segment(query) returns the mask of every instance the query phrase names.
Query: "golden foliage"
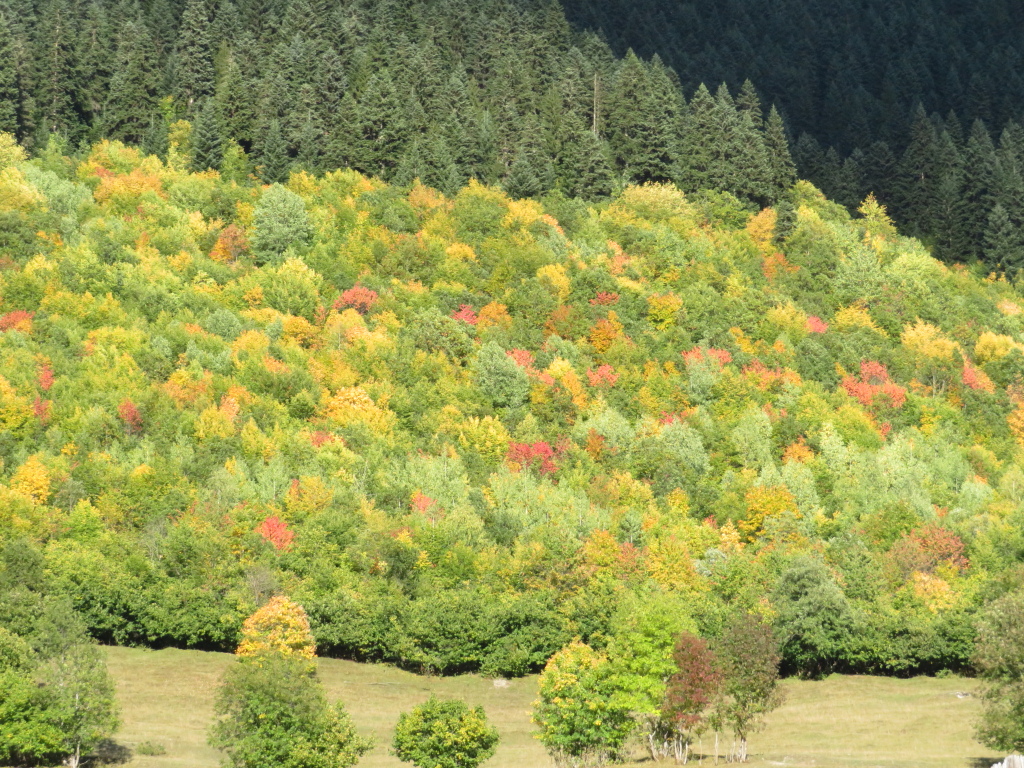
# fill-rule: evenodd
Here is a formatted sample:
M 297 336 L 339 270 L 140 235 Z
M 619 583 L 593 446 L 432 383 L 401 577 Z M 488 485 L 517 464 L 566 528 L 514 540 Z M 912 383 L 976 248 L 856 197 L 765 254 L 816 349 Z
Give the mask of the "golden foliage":
M 775 232 L 777 220 L 777 213 L 774 208 L 768 207 L 751 217 L 746 224 L 746 230 L 755 244 L 762 253 L 767 253 L 771 247 Z
M 768 519 L 777 518 L 789 512 L 795 513 L 798 517 L 796 501 L 791 492 L 784 486 L 755 486 L 746 492 L 745 497 L 747 517 L 739 523 L 739 529 L 750 539 L 762 532 Z
M 869 330 L 882 336 L 886 336 L 885 331 L 876 325 L 866 308 L 860 305 L 855 304 L 838 310 L 832 321 L 833 328 L 840 331 L 847 331 L 861 328 Z
M 950 361 L 958 347 L 957 343 L 948 338 L 935 326 L 919 320 L 915 324 L 906 326 L 901 335 L 901 342 L 907 349 L 914 353 L 927 358 L 940 361 Z
M 598 320 L 591 330 L 589 337 L 590 342 L 594 349 L 600 353 L 606 352 L 616 340 L 622 336 L 623 325 L 618 321 L 618 317 L 615 311 L 609 311 L 606 318 Z
M 380 408 L 362 387 L 345 387 L 338 390 L 334 395 L 325 398 L 323 409 L 326 421 L 341 427 L 358 423 L 362 423 L 374 430 L 381 432 L 389 431 L 394 422 L 394 414 L 388 410 Z
M 548 264 L 538 269 L 536 275 L 539 281 L 558 299 L 559 303 L 564 304 L 569 299 L 571 284 L 563 264 Z
M 33 454 L 15 472 L 10 481 L 10 486 L 13 491 L 31 500 L 33 504 L 42 505 L 48 500 L 50 491 L 50 474 L 40 458 L 40 454 Z
M 236 651 L 236 655 L 243 658 L 251 658 L 271 654 L 310 660 L 314 658 L 316 649 L 307 614 L 302 607 L 284 596 L 276 596 L 255 612 L 244 622 L 242 630 L 242 640 Z
M 648 297 L 648 318 L 656 327 L 663 330 L 675 324 L 679 312 L 684 306 L 683 300 L 672 292 L 662 295 L 653 295 Z
M 1011 336 L 998 334 L 989 331 L 985 331 L 980 334 L 975 346 L 974 355 L 977 362 L 984 363 L 996 361 L 1008 355 L 1015 349 L 1024 351 L 1024 345 L 1016 342 Z

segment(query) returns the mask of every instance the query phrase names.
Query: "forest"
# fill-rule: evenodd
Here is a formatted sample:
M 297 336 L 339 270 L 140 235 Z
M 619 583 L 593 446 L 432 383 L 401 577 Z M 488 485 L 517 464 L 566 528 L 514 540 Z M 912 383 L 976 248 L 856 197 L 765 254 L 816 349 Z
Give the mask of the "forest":
M 637 662 L 617 739 L 634 728 L 637 708 L 662 706 L 650 658 L 669 679 L 673 654 L 706 661 L 705 638 L 742 672 L 747 636 L 783 674 L 817 678 L 835 672 L 902 676 L 1003 669 L 1000 654 L 976 643 L 981 627 L 1017 627 L 1024 579 L 1024 132 L 1013 109 L 1016 79 L 1001 83 L 1007 97 L 934 117 L 955 91 L 951 84 L 862 101 L 872 130 L 851 139 L 812 124 L 792 101 L 817 89 L 784 86 L 765 69 L 706 68 L 660 36 L 633 52 L 631 24 L 608 37 L 609 18 L 552 2 L 371 0 L 81 2 L 0 4 L 0 675 L 57 651 L 61 634 L 110 644 L 234 651 L 249 617 L 287 596 L 317 653 L 436 674 L 544 675 L 595 674 L 608 658 Z M 947 30 L 926 13 L 914 23 L 960 36 L 961 78 L 990 85 L 1021 13 L 968 33 L 970 11 Z M 751 31 L 750 17 L 723 3 L 718 58 Z M 820 44 L 849 21 L 826 14 L 805 32 Z M 967 73 L 971 42 L 1002 55 Z M 898 67 L 933 72 L 908 59 L 879 80 L 910 88 Z M 874 177 L 864 170 L 870 153 L 888 158 Z

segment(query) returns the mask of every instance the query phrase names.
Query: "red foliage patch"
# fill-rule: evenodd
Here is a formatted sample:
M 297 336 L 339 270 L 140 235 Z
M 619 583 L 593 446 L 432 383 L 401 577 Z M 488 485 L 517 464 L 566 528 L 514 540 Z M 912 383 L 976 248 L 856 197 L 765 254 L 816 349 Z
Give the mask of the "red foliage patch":
M 958 535 L 936 524 L 927 524 L 906 534 L 894 544 L 889 553 L 905 577 L 914 572 L 930 573 L 943 564 L 949 564 L 960 574 L 968 568 L 969 562 L 965 554 L 965 545 Z
M 611 365 L 605 364 L 598 367 L 596 371 L 588 369 L 586 374 L 591 387 L 613 387 L 618 380 L 618 376 Z
M 620 297 L 618 293 L 601 291 L 595 297 L 589 300 L 589 303 L 594 306 L 607 306 L 617 304 Z
M 5 331 L 20 327 L 25 327 L 29 325 L 34 317 L 34 312 L 22 310 L 16 310 L 0 316 L 0 331 Z
M 720 368 L 732 362 L 732 356 L 727 350 L 715 348 L 703 348 L 698 346 L 690 350 L 680 353 L 687 363 L 695 363 L 705 361 L 714 361 L 717 365 Z
M 509 445 L 506 460 L 512 468 L 518 470 L 536 468 L 541 475 L 553 474 L 558 468 L 554 461 L 557 452 L 546 442 L 538 442 L 531 444 L 513 442 Z
M 478 317 L 474 309 L 470 305 L 462 304 L 458 311 L 452 313 L 451 317 L 454 319 L 465 322 L 471 325 L 476 325 L 478 321 Z
M 865 407 L 879 406 L 897 409 L 902 407 L 906 401 L 907 390 L 891 381 L 886 366 L 874 361 L 862 361 L 860 379 L 848 375 L 843 379 L 842 386 L 848 394 L 856 399 Z
M 291 547 L 295 535 L 293 531 L 289 530 L 287 524 L 276 516 L 269 516 L 257 527 L 256 531 L 278 551 L 288 551 Z
M 121 419 L 130 433 L 137 433 L 141 431 L 143 424 L 141 415 L 134 403 L 129 399 L 124 399 L 118 407 L 118 415 Z
M 52 367 L 48 361 L 44 361 L 38 364 L 37 373 L 37 383 L 39 387 L 43 392 L 47 392 L 53 385 L 55 378 Z
M 44 400 L 39 397 L 36 397 L 33 404 L 33 412 L 40 422 L 45 425 L 49 423 L 52 401 L 48 400 Z
M 339 310 L 348 307 L 353 308 L 361 314 L 366 314 L 378 300 L 379 296 L 377 292 L 358 284 L 353 287 L 343 292 L 340 297 L 334 303 L 334 309 Z
M 819 317 L 812 315 L 807 317 L 806 328 L 809 333 L 825 334 L 828 330 L 828 324 L 826 323 Z

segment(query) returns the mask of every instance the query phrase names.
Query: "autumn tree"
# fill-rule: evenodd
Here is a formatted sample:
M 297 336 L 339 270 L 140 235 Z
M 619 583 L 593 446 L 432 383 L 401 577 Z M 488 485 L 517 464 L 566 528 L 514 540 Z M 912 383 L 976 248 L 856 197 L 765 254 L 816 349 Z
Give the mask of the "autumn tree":
M 673 726 L 672 742 L 673 750 L 677 762 L 687 763 L 692 742 L 708 725 L 709 716 L 718 696 L 722 683 L 722 672 L 707 641 L 685 631 L 678 638 L 673 653 L 673 661 L 677 670 L 668 678 L 662 709 L 662 718 Z
M 227 754 L 226 764 L 232 768 L 260 768 L 271 765 L 287 768 L 344 768 L 355 765 L 372 744 L 358 735 L 341 703 L 330 705 L 315 670 L 313 643 L 305 613 L 300 606 L 283 597 L 276 597 L 249 618 L 243 628 L 243 639 L 237 651 L 238 661 L 227 671 L 219 693 L 216 710 L 218 718 L 210 730 L 209 743 Z
M 614 701 L 615 691 L 611 679 L 611 668 L 606 657 L 596 652 L 587 645 L 577 641 L 567 646 L 551 657 L 540 677 L 540 695 L 533 708 L 533 722 L 541 728 L 539 738 L 558 766 L 577 768 L 584 765 L 601 764 L 619 755 L 634 725 L 629 708 Z

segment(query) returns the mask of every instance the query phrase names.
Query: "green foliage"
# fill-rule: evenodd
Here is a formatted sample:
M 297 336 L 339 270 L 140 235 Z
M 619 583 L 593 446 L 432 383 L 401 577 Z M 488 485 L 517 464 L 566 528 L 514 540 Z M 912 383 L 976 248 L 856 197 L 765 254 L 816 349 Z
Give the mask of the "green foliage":
M 301 250 L 309 242 L 312 232 L 304 202 L 300 196 L 279 184 L 273 184 L 261 196 L 253 215 L 253 231 L 251 239 L 251 247 L 254 255 L 260 263 L 279 263 L 283 261 L 286 250 L 291 249 Z
M 394 754 L 402 761 L 411 763 L 418 768 L 475 768 L 493 756 L 499 740 L 498 731 L 488 724 L 482 707 L 471 708 L 462 701 L 437 699 L 433 695 L 428 701 L 401 715 L 396 726 L 393 744 Z
M 574 642 L 552 656 L 540 678 L 540 694 L 533 711 L 533 719 L 540 729 L 540 740 L 558 765 L 572 766 L 576 765 L 601 764 L 618 756 L 634 726 L 628 706 L 617 703 L 611 668 L 607 658 L 582 643 Z
M 227 752 L 227 764 L 236 768 L 253 768 L 270 764 L 290 768 L 344 768 L 355 765 L 372 744 L 356 733 L 347 714 L 341 706 L 328 703 L 322 686 L 304 659 L 275 655 L 237 662 L 229 669 L 219 694 L 217 709 L 218 719 L 210 733 L 210 745 Z
M 979 634 L 974 661 L 975 668 L 986 683 L 983 715 L 978 726 L 978 738 L 988 746 L 1002 751 L 1019 752 L 1024 746 L 1024 689 L 1021 682 L 1024 676 L 1024 596 L 1019 591 L 1007 595 L 992 603 L 980 618 L 978 629 Z

